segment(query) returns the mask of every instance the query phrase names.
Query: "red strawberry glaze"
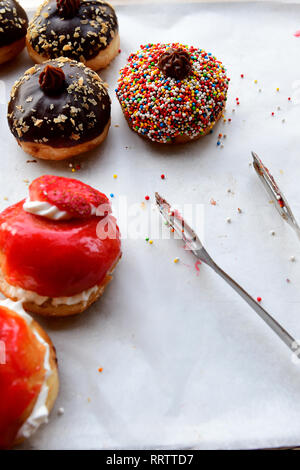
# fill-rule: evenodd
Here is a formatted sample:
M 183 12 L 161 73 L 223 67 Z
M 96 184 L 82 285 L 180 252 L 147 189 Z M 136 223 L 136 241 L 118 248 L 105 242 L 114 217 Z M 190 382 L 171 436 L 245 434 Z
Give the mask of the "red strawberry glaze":
M 110 269 L 121 256 L 121 244 L 119 236 L 119 230 L 116 225 L 116 238 L 99 239 L 96 232 L 97 225 L 101 219 L 95 216 L 83 219 L 74 219 L 66 221 L 54 221 L 28 213 L 23 210 L 24 200 L 9 207 L 0 214 L 0 256 L 1 268 L 7 282 L 12 285 L 33 291 L 42 296 L 55 297 L 73 296 L 101 283 Z
M 33 406 L 45 378 L 45 372 L 43 366 L 45 351 L 44 347 L 37 339 L 28 326 L 25 320 L 4 307 L 0 307 L 0 340 L 5 344 L 6 364 L 0 364 L 0 449 L 5 449 L 10 448 L 13 444 L 18 431 L 23 423 L 22 415 L 29 406 Z
M 84 218 L 91 215 L 91 205 L 96 208 L 102 204 L 108 204 L 109 200 L 106 196 L 90 186 L 78 180 L 69 178 L 50 175 L 44 175 L 34 180 L 29 187 L 29 195 L 31 201 L 44 201 L 55 206 L 62 211 L 66 211 L 71 217 Z

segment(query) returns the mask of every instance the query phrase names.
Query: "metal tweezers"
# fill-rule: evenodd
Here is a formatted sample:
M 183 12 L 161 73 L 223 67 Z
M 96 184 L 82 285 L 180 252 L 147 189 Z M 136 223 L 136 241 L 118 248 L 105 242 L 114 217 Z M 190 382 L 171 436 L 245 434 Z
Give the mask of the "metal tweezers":
M 275 207 L 280 215 L 295 231 L 300 240 L 300 228 L 285 197 L 275 181 L 273 177 L 255 152 L 251 152 L 253 159 L 253 166 L 258 176 L 266 190 L 271 199 L 274 203 Z
M 288 347 L 296 357 L 300 357 L 300 349 L 299 345 L 296 341 L 270 314 L 234 280 L 224 271 L 218 266 L 208 253 L 196 233 L 185 221 L 178 211 L 173 209 L 169 203 L 157 193 L 155 193 L 156 203 L 161 214 L 167 225 L 171 227 L 174 232 L 176 232 L 183 241 L 186 247 L 190 249 L 194 256 L 209 266 L 235 290 L 260 317 L 278 336 Z M 277 190 L 276 194 L 281 195 Z M 285 201 L 283 200 L 284 208 L 285 206 Z

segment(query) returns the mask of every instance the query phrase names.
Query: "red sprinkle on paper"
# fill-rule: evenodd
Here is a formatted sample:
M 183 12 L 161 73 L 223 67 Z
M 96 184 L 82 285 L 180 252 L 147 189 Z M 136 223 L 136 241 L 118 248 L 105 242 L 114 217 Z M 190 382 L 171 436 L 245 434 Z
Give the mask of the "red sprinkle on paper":
M 294 34 L 295 37 L 300 37 L 300 30 L 297 30 Z
M 200 271 L 199 266 L 200 265 L 202 264 L 200 260 L 197 260 L 195 264 L 195 268 L 197 272 L 197 276 Z
M 260 302 L 261 302 L 262 298 L 261 297 L 257 297 L 257 301 Z

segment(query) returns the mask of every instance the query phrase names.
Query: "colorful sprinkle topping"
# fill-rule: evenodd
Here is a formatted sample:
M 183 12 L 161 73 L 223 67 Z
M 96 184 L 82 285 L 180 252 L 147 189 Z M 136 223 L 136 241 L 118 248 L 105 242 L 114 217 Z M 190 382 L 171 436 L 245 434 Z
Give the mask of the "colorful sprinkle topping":
M 126 118 L 133 129 L 141 135 L 158 142 L 165 143 L 171 142 L 173 138 L 182 135 L 192 138 L 206 133 L 211 129 L 223 110 L 225 104 L 229 80 L 226 75 L 225 69 L 220 61 L 203 50 L 176 43 L 177 44 L 150 44 L 142 46 L 138 52 L 130 55 L 127 65 L 121 71 L 116 92 Z M 190 55 L 191 65 L 191 70 L 187 77 L 180 81 L 170 77 L 165 77 L 158 67 L 159 57 L 166 52 L 169 48 L 185 50 Z

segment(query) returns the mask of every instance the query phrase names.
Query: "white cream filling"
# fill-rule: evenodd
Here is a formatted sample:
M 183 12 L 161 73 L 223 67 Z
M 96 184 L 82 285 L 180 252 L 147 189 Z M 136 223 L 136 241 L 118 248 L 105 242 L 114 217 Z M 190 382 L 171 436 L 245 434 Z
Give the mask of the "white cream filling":
M 90 296 L 98 290 L 99 286 L 97 284 L 89 289 L 85 290 L 80 293 L 73 296 L 59 297 L 54 297 L 42 296 L 38 294 L 33 291 L 22 289 L 24 288 L 14 286 L 10 284 L 3 278 L 2 281 L 5 285 L 5 294 L 10 297 L 15 298 L 23 302 L 32 302 L 38 305 L 41 305 L 47 301 L 51 299 L 51 304 L 55 307 L 62 305 L 74 305 L 83 302 L 87 305 Z
M 74 217 L 66 211 L 62 211 L 56 206 L 49 203 L 45 201 L 33 201 L 28 197 L 23 204 L 23 208 L 26 212 L 43 217 L 53 220 L 59 221 L 62 220 L 69 220 Z M 97 208 L 90 203 L 91 211 L 91 215 L 96 215 Z
M 28 438 L 38 429 L 40 425 L 48 422 L 49 411 L 46 405 L 49 389 L 47 382 L 52 373 L 50 363 L 50 348 L 48 343 L 34 330 L 34 333 L 39 342 L 45 347 L 44 366 L 44 370 L 46 371 L 44 381 L 37 399 L 31 414 L 19 430 L 16 439 Z M 24 310 L 21 301 L 15 302 L 9 299 L 0 301 L 0 306 L 7 308 L 15 312 L 26 321 L 29 326 L 33 320 Z

